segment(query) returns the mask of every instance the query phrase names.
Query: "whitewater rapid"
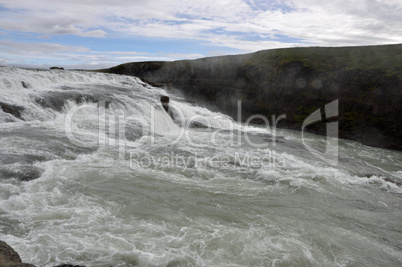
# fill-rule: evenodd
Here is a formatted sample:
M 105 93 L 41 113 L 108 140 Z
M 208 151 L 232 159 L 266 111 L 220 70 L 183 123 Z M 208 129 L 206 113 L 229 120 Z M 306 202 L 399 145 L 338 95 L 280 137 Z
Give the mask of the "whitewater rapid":
M 40 266 L 54 266 L 61 263 L 70 263 L 88 266 L 399 266 L 402 262 L 402 152 L 368 147 L 352 141 L 339 140 L 338 163 L 333 166 L 306 150 L 306 143 L 318 150 L 325 147 L 325 137 L 319 136 L 292 131 L 252 126 L 233 121 L 230 117 L 187 102 L 177 92 L 153 87 L 134 77 L 77 71 L 39 70 L 0 67 L 0 237 L 18 251 L 23 261 Z M 169 112 L 165 111 L 160 100 L 161 95 L 170 97 Z

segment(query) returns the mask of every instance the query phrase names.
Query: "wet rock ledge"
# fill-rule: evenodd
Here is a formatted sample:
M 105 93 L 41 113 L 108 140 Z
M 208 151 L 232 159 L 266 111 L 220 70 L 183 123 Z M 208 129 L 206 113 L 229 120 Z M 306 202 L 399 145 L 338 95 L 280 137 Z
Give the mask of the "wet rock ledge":
M 18 253 L 10 246 L 5 242 L 1 241 L 0 242 L 0 267 L 37 267 L 34 265 L 26 263 L 22 263 L 21 259 Z M 61 264 L 54 267 L 85 267 L 83 266 L 67 264 Z

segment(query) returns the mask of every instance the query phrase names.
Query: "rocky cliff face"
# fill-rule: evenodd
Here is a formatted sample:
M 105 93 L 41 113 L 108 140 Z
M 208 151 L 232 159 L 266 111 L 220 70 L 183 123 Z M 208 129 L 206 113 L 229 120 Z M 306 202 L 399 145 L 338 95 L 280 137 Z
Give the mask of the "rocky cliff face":
M 148 82 L 158 85 L 164 84 L 174 86 L 194 101 L 216 107 L 222 112 L 237 118 L 237 106 L 238 100 L 242 101 L 242 121 L 247 120 L 251 115 L 260 114 L 268 118 L 285 114 L 287 118 L 281 120 L 277 126 L 301 130 L 304 119 L 316 110 L 335 100 L 339 100 L 339 137 L 355 140 L 368 145 L 393 149 L 402 149 L 402 45 L 380 46 L 329 48 L 298 48 L 267 50 L 245 55 L 215 57 L 191 60 L 168 62 L 141 62 L 124 64 L 102 71 L 106 72 L 138 76 Z M 326 134 L 325 121 L 308 126 L 307 130 L 321 134 Z

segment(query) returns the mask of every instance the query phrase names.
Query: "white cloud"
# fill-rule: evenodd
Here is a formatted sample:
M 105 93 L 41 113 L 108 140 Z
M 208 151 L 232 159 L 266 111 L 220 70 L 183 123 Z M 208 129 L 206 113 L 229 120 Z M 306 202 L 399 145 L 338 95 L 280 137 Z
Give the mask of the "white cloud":
M 0 40 L 0 46 L 3 53 L 20 55 L 23 54 L 29 55 L 30 54 L 34 55 L 59 53 L 60 52 L 87 52 L 90 50 L 84 47 L 78 46 L 66 46 L 57 44 L 41 43 L 23 43 L 4 40 Z
M 8 64 L 7 60 L 0 57 L 0 66 L 7 66 Z
M 200 54 L 153 53 L 141 53 L 133 51 L 107 51 L 109 52 L 93 51 L 83 46 L 67 46 L 55 44 L 41 43 L 34 44 L 0 40 L 0 65 L 10 65 L 22 67 L 38 67 L 47 68 L 54 65 L 60 65 L 67 69 L 98 69 L 115 66 L 124 62 L 147 61 L 165 61 L 183 59 L 191 59 L 204 56 Z M 43 64 L 32 63 L 37 61 L 52 62 Z
M 331 1 L 311 0 L 208 0 L 199 1 L 181 0 L 164 1 L 160 0 L 145 1 L 107 0 L 54 0 L 50 1 L 38 0 L 0 0 L 0 5 L 7 9 L 0 12 L 0 28 L 5 30 L 40 34 L 47 38 L 56 35 L 74 35 L 86 37 L 108 37 L 107 31 L 122 36 L 140 36 L 176 39 L 190 39 L 202 44 L 211 46 L 211 50 L 220 50 L 215 47 L 230 48 L 246 52 L 271 48 L 295 46 L 328 46 L 402 43 L 402 21 L 399 16 L 402 12 L 402 0 L 335 0 Z M 143 55 L 128 51 L 129 55 L 105 53 L 100 55 L 81 47 L 44 44 L 34 44 L 30 45 L 18 44 L 16 48 L 2 40 L 2 51 L 15 54 L 24 49 L 32 55 L 46 55 L 46 51 L 54 51 L 51 53 L 70 53 L 73 60 L 79 60 L 79 56 L 73 57 L 73 53 L 86 53 L 88 62 L 114 62 L 118 60 L 171 59 L 203 56 L 197 53 L 183 54 L 166 54 Z
M 38 0 L 32 0 L 28 2 L 24 0 L 0 0 L 0 5 L 15 11 L 5 13 L 0 19 L 1 28 L 8 30 L 31 32 L 51 35 L 58 34 L 70 34 L 91 37 L 106 37 L 106 29 L 127 34 L 155 37 L 184 38 L 208 40 L 217 40 L 220 36 L 225 37 L 231 33 L 236 34 L 239 44 L 243 42 L 245 37 L 241 34 L 251 34 L 269 37 L 278 34 L 301 39 L 316 45 L 344 45 L 369 43 L 374 44 L 402 42 L 402 22 L 399 17 L 402 12 L 402 2 L 398 0 L 385 1 L 375 0 L 359 0 L 353 1 L 345 0 L 331 1 L 311 0 L 285 1 L 275 0 L 269 1 L 215 0 L 193 1 L 187 0 L 155 1 L 133 1 L 117 0 L 113 1 L 73 0 L 67 2 L 59 0 L 48 1 Z M 255 40 L 256 48 L 267 42 L 263 40 Z
M 64 35 L 69 34 L 87 37 L 104 37 L 106 33 L 100 29 L 93 30 L 89 30 L 82 26 L 79 26 L 84 24 L 79 20 L 75 20 L 71 18 L 56 17 L 49 18 L 44 15 L 39 15 L 41 17 L 36 17 L 37 15 L 31 17 L 23 14 L 14 14 L 12 18 L 7 18 L 11 16 L 4 16 L 0 18 L 0 27 L 7 30 L 12 31 L 31 32 L 38 33 L 46 35 Z
M 47 39 L 47 40 L 51 39 L 51 37 L 47 35 L 43 35 L 38 37 L 40 39 Z

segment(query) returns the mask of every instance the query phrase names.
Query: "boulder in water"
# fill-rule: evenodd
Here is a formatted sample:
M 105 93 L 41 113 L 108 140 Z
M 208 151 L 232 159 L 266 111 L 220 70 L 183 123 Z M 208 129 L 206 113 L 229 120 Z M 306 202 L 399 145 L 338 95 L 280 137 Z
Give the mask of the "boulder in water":
M 29 88 L 28 84 L 26 83 L 27 82 L 21 81 L 21 83 L 24 89 L 25 87 L 26 89 Z
M 2 165 L 0 169 L 0 176 L 6 178 L 15 178 L 21 181 L 30 181 L 38 178 L 42 175 L 43 171 L 43 170 L 35 166 L 29 165 L 22 165 L 18 166 L 8 165 Z
M 42 175 L 43 171 L 43 170 L 37 167 L 30 165 L 26 165 L 14 171 L 13 175 L 17 178 L 22 181 L 30 181 L 38 178 Z
M 25 109 L 22 107 L 10 104 L 4 103 L 5 102 L 0 102 L 0 108 L 6 113 L 8 113 L 19 119 L 24 119 L 21 116 L 21 112 Z
M 10 246 L 5 242 L 4 241 L 0 241 L 0 267 L 37 267 L 34 265 L 26 263 L 22 263 L 22 261 L 18 253 Z M 54 267 L 86 267 L 84 266 L 68 264 L 61 264 Z
M 161 95 L 160 98 L 160 102 L 161 100 L 162 105 L 166 112 L 170 111 L 169 110 L 169 104 L 170 98 L 167 96 Z

